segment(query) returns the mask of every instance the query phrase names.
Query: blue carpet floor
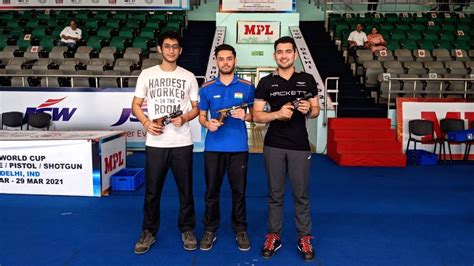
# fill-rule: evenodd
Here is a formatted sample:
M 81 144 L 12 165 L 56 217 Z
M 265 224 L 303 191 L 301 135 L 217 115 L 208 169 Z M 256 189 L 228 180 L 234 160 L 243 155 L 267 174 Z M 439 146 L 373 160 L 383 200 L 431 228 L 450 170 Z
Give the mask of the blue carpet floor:
M 177 224 L 178 198 L 173 178 L 169 175 L 164 190 L 162 204 L 162 221 L 157 241 L 149 253 L 138 256 L 133 253 L 133 247 L 140 234 L 142 217 L 143 187 L 134 192 L 114 192 L 108 197 L 99 198 L 13 195 L 0 195 L 0 266 L 19 265 L 231 265 L 240 266 L 273 265 L 317 265 L 338 266 L 419 265 L 434 266 L 454 265 L 473 266 L 474 260 L 474 165 L 462 164 L 431 166 L 410 166 L 406 168 L 340 168 L 325 156 L 317 155 L 312 157 L 311 186 L 311 204 L 317 259 L 310 263 L 302 262 L 296 247 L 296 239 L 291 195 L 287 193 L 286 201 L 284 231 L 282 236 L 283 246 L 271 260 L 261 259 L 260 250 L 266 231 L 266 180 L 261 155 L 250 155 L 247 202 L 247 212 L 252 249 L 247 252 L 238 252 L 230 224 L 231 195 L 226 180 L 221 195 L 221 208 L 222 218 L 217 240 L 212 250 L 207 252 L 199 251 L 189 252 L 183 251 Z M 203 154 L 197 153 L 194 157 L 194 185 L 197 219 L 196 233 L 200 239 L 203 232 L 202 219 L 204 208 Z M 137 153 L 128 158 L 128 167 L 143 167 L 143 154 Z

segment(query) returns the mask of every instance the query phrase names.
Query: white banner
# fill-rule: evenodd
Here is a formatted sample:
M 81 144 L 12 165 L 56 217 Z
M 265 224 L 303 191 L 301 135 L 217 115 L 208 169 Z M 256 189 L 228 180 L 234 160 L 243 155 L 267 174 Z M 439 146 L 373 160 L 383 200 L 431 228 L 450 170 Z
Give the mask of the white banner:
M 220 12 L 295 12 L 296 8 L 296 0 L 220 0 Z
M 407 143 L 409 137 L 408 124 L 410 120 L 419 119 L 433 120 L 434 124 L 435 135 L 438 136 L 440 135 L 439 121 L 445 117 L 465 119 L 465 128 L 468 128 L 468 121 L 474 120 L 474 103 L 456 102 L 407 102 L 402 102 L 403 144 L 403 150 L 405 151 Z M 463 155 L 465 150 L 465 144 L 460 145 L 451 145 L 452 155 Z M 417 143 L 417 149 L 423 149 L 432 152 L 434 148 L 434 144 L 421 144 Z M 413 149 L 412 143 L 409 149 Z M 471 155 L 474 150 L 471 149 Z
M 237 21 L 237 43 L 250 44 L 273 44 L 280 36 L 280 22 L 276 21 Z
M 218 26 L 216 29 L 214 36 L 212 45 L 211 50 L 212 51 L 209 56 L 206 74 L 206 80 L 209 81 L 215 79 L 218 75 L 218 69 L 216 63 L 216 59 L 213 51 L 214 51 L 216 47 L 224 43 L 226 30 L 226 27 Z
M 182 10 L 186 10 L 190 8 L 189 4 L 189 0 L 3 0 L 2 9 L 15 8 L 29 8 L 36 7 L 47 8 L 76 7 L 82 7 L 90 9 L 96 7 L 108 7 L 112 8 L 117 7 L 145 8 L 162 9 Z
M 25 194 L 64 195 L 100 196 L 100 188 L 94 188 L 94 185 L 100 186 L 100 184 L 94 184 L 92 161 L 91 159 L 92 153 L 91 142 L 87 140 L 37 140 L 33 141 L 0 141 L 1 148 L 0 161 L 0 193 Z
M 49 91 L 36 88 L 34 90 L 10 91 L 4 90 L 0 92 L 0 112 L 15 111 L 19 111 L 27 115 L 36 112 L 42 112 L 52 114 L 52 124 L 49 130 L 113 130 L 126 131 L 127 135 L 127 146 L 135 148 L 143 148 L 146 136 L 146 132 L 143 127 L 132 114 L 131 105 L 134 93 L 125 89 L 118 90 L 103 89 L 82 91 L 79 89 Z M 201 127 L 197 118 L 190 122 L 191 129 L 194 143 L 201 147 Z M 147 107 L 143 107 L 145 111 Z

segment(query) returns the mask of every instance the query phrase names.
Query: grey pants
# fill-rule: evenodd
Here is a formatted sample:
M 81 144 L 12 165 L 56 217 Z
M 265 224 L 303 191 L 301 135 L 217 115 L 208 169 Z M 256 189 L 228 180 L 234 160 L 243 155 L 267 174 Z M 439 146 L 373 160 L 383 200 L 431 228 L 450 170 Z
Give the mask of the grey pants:
M 265 146 L 263 151 L 267 177 L 268 177 L 269 195 L 268 202 L 269 208 L 268 225 L 270 233 L 281 233 L 283 221 L 283 209 L 285 186 L 286 177 L 288 173 L 292 189 L 293 199 L 295 206 L 295 222 L 299 237 L 311 234 L 311 221 L 310 206 L 308 194 L 309 188 L 309 177 L 310 159 L 311 155 L 310 151 L 289 150 Z

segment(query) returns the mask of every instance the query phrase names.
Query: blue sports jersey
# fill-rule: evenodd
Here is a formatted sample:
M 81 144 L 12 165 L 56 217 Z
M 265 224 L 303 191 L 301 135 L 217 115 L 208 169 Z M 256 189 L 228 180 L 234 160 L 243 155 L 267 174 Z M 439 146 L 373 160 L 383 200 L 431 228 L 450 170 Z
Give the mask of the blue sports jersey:
M 233 81 L 227 86 L 220 81 L 219 77 L 202 85 L 199 93 L 200 97 L 199 104 L 199 110 L 209 112 L 212 119 L 217 119 L 220 114 L 216 111 L 247 103 L 253 103 L 254 99 L 255 88 L 252 83 L 234 76 Z M 219 127 L 217 131 L 213 132 L 208 131 L 205 140 L 205 151 L 228 152 L 239 152 L 248 151 L 248 139 L 245 121 L 230 117 L 226 117 L 223 125 Z

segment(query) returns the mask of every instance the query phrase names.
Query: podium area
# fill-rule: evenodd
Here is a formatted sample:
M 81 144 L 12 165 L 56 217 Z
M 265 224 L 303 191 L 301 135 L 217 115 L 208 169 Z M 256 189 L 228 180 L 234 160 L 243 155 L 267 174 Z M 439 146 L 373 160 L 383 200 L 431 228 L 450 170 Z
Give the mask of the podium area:
M 339 167 L 324 155 L 312 155 L 310 194 L 314 242 L 316 257 L 311 264 L 302 261 L 296 246 L 297 241 L 291 193 L 286 193 L 282 238 L 283 246 L 273 258 L 265 260 L 260 255 L 267 229 L 268 198 L 267 179 L 261 154 L 250 154 L 248 168 L 247 205 L 248 232 L 252 248 L 246 252 L 238 251 L 231 225 L 231 209 L 232 195 L 226 178 L 223 183 L 221 193 L 221 220 L 213 249 L 209 251 L 196 250 L 191 252 L 183 250 L 180 232 L 177 226 L 179 203 L 175 181 L 169 172 L 162 194 L 161 209 L 162 222 L 155 243 L 149 253 L 137 256 L 133 252 L 134 245 L 140 236 L 143 213 L 144 186 L 133 192 L 111 192 L 109 197 L 103 198 L 0 194 L 0 200 L 2 236 L 0 258 L 2 265 L 223 265 L 338 265 L 390 266 L 403 265 L 463 265 L 474 260 L 474 247 L 472 236 L 472 205 L 467 203 L 472 197 L 474 182 L 472 175 L 473 161 L 423 167 L 410 165 L 404 168 Z M 195 234 L 200 238 L 205 230 L 202 221 L 205 205 L 204 153 L 195 153 L 193 157 L 193 187 L 196 215 Z M 127 158 L 127 168 L 144 167 L 144 153 L 136 152 Z

